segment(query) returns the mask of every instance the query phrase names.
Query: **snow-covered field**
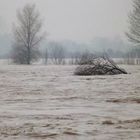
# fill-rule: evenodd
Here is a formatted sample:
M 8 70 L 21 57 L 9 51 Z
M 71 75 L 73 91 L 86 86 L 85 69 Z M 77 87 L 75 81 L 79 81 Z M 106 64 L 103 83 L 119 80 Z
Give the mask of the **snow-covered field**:
M 1 63 L 0 68 L 0 140 L 76 140 L 140 140 L 140 66 L 121 66 L 124 68 L 131 74 L 126 75 L 108 76 L 92 76 L 84 77 L 74 76 L 73 73 L 75 66 L 54 66 L 52 65 L 48 66 L 34 65 L 30 66 L 18 65 L 9 65 Z

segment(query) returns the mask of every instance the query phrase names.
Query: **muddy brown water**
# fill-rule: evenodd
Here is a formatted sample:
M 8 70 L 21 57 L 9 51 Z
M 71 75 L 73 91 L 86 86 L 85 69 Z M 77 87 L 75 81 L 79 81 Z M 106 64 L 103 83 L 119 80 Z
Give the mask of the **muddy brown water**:
M 74 76 L 73 73 L 75 66 L 40 66 L 36 65 L 28 66 L 6 65 L 1 65 L 0 68 L 0 140 L 45 140 L 43 139 L 51 140 L 123 140 L 140 140 L 140 103 L 133 100 L 135 99 L 140 100 L 140 66 L 121 66 L 124 68 L 131 74 L 126 75 L 106 76 Z

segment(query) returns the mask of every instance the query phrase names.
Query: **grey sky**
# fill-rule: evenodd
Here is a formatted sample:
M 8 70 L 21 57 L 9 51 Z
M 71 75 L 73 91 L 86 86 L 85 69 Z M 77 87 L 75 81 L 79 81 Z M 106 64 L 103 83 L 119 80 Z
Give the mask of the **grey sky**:
M 41 14 L 44 20 L 44 26 L 46 30 L 49 34 L 48 38 L 50 39 L 59 40 L 64 40 L 64 39 L 80 41 L 91 41 L 93 38 L 98 37 L 106 37 L 113 38 L 117 36 L 121 36 L 122 38 L 124 31 L 128 30 L 127 29 L 127 15 L 129 11 L 131 8 L 131 0 L 0 0 L 0 30 L 3 32 L 10 33 L 12 24 L 14 22 L 16 14 L 16 9 L 18 9 L 22 7 L 27 3 L 35 3 Z

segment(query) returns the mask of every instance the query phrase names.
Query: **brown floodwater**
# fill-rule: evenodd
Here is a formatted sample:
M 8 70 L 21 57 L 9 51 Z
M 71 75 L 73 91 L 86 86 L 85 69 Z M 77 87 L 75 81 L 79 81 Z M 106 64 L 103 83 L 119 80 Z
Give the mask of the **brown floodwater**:
M 0 140 L 45 140 L 43 139 L 51 140 L 140 140 L 140 66 L 121 66 L 131 73 L 127 75 L 105 76 L 74 76 L 73 73 L 76 66 L 47 66 L 35 65 L 29 66 L 7 65 L 1 65 L 0 68 Z

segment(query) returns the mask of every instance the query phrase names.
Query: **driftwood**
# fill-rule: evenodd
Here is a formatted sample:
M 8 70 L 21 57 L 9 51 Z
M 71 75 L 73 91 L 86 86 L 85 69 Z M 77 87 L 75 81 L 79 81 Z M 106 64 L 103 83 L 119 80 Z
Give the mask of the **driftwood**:
M 107 57 L 99 57 L 92 55 L 86 55 L 88 56 L 84 55 L 86 56 L 82 56 L 80 63 L 79 61 L 79 66 L 77 67 L 75 71 L 75 75 L 110 75 L 123 74 L 127 74 L 127 72 L 123 69 L 118 66 L 117 65 L 115 62 Z

